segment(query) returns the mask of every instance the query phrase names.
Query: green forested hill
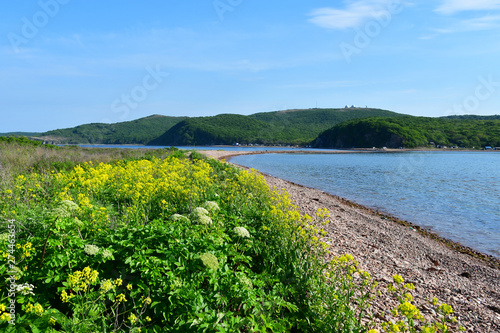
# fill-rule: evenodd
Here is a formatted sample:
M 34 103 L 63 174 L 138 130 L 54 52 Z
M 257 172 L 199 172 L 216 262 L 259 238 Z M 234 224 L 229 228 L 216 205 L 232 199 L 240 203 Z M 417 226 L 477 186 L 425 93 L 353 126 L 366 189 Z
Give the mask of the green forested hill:
M 188 117 L 173 117 L 157 115 L 150 116 L 132 121 L 111 124 L 99 123 L 95 123 L 82 125 L 72 128 L 55 130 L 43 133 L 38 138 L 59 143 L 80 144 L 90 143 L 91 144 L 144 144 L 158 137 L 173 126 Z
M 262 121 L 251 118 L 247 116 L 232 114 L 223 114 L 215 116 L 190 118 L 178 123 L 158 138 L 148 143 L 151 145 L 215 145 L 232 144 L 238 142 L 249 142 L 262 143 L 262 139 L 267 140 L 272 134 L 272 129 L 270 125 Z
M 324 148 L 350 148 L 355 147 L 360 148 L 383 147 L 395 148 L 400 147 L 411 148 L 427 146 L 432 142 L 438 145 L 469 147 L 500 146 L 500 121 L 493 116 L 479 119 L 464 117 L 457 117 L 435 118 L 407 116 L 403 117 L 381 118 L 371 118 L 354 120 L 342 123 L 320 134 L 312 146 Z
M 189 118 L 173 127 L 159 138 L 150 142 L 151 145 L 205 145 L 241 143 L 246 144 L 252 143 L 263 144 L 306 144 L 313 140 L 321 132 L 344 121 L 357 118 L 380 116 L 401 116 L 401 114 L 389 111 L 377 109 L 351 108 L 347 109 L 321 109 L 293 110 L 259 113 L 248 116 L 229 114 L 220 115 L 212 117 L 205 117 Z

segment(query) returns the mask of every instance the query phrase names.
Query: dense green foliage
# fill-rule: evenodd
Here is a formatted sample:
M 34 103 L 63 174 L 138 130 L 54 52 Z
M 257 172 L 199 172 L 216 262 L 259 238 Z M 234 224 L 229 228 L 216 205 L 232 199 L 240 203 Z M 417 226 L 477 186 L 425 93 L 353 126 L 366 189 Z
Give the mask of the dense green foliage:
M 131 121 L 109 124 L 100 123 L 86 124 L 72 128 L 55 130 L 41 134 L 40 138 L 51 142 L 75 144 L 144 144 L 163 134 L 163 133 L 182 120 L 186 119 L 186 117 L 173 117 L 156 115 L 151 116 Z
M 448 116 L 445 118 L 456 119 L 464 119 L 483 120 L 500 120 L 500 115 L 491 115 L 487 116 L 483 115 L 451 115 L 453 116 Z
M 389 111 L 374 109 L 352 108 L 354 109 L 322 109 L 294 110 L 260 113 L 248 116 L 225 114 L 212 117 L 204 117 L 190 118 L 176 125 L 159 138 L 149 143 L 153 145 L 215 145 L 224 144 L 228 145 L 236 143 L 245 144 L 278 144 L 303 145 L 314 139 L 318 134 L 334 125 L 350 119 L 377 116 L 400 116 L 399 114 Z
M 394 118 L 373 118 L 349 121 L 338 125 L 322 133 L 314 142 L 313 146 L 325 148 L 360 148 L 383 147 L 396 148 L 400 147 L 411 148 L 428 146 L 432 143 L 441 146 L 453 146 L 471 148 L 478 148 L 486 146 L 500 146 L 500 120 L 480 120 L 468 117 L 460 118 L 436 118 L 407 116 Z
M 37 141 L 28 139 L 27 137 L 22 137 L 7 136 L 3 137 L 0 137 L 0 144 L 10 144 L 14 143 L 23 146 L 28 146 L 39 147 L 43 145 L 43 141 Z M 54 146 L 48 145 L 52 148 Z

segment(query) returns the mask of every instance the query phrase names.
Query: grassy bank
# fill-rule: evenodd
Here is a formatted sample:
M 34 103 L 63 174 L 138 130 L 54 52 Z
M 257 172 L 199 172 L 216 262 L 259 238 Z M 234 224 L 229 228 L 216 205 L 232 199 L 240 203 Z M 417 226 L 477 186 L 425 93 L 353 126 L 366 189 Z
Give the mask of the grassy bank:
M 328 212 L 320 209 L 315 216 L 301 215 L 286 194 L 271 190 L 259 174 L 240 170 L 217 160 L 206 160 L 194 152 L 187 154 L 173 150 L 118 150 L 44 147 L 17 142 L 0 144 L 0 208 L 2 261 L 0 287 L 0 330 L 8 332 L 51 332 L 315 332 L 367 332 L 375 326 L 370 307 L 378 292 L 369 274 L 358 269 L 356 260 L 347 254 L 326 263 L 323 259 L 329 248 L 321 240 L 324 235 L 320 225 L 328 222 Z M 434 323 L 425 323 L 410 297 L 412 286 L 396 276 L 388 294 L 399 299 L 399 305 L 383 314 L 391 317 L 380 326 L 385 331 L 445 331 L 452 311 L 448 306 L 434 302 L 441 321 Z M 15 305 L 14 312 L 9 309 L 10 303 Z

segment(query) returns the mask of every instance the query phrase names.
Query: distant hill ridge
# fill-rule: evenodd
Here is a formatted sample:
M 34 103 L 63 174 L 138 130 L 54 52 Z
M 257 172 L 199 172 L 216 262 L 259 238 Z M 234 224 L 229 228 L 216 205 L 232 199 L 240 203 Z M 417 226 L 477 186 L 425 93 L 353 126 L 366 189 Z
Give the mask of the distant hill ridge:
M 112 124 L 95 123 L 82 125 L 71 128 L 50 131 L 30 137 L 52 143 L 89 144 L 142 144 L 168 146 L 179 145 L 202 145 L 261 144 L 310 145 L 322 148 L 341 148 L 402 147 L 411 148 L 432 145 L 467 147 L 500 146 L 500 115 L 488 116 L 465 115 L 436 118 L 411 116 L 380 109 L 351 107 L 336 109 L 297 109 L 257 113 L 250 115 L 226 114 L 204 117 L 174 117 L 159 115 L 154 115 L 140 119 Z
M 311 109 L 289 110 L 259 113 L 247 116 L 232 114 L 222 114 L 217 116 L 189 118 L 184 120 L 171 128 L 158 138 L 148 143 L 152 145 L 228 145 L 236 143 L 245 144 L 279 144 L 306 145 L 316 138 L 319 133 L 335 125 L 347 120 L 375 116 L 379 117 L 386 116 L 397 117 L 403 115 L 390 111 L 377 109 L 359 108 L 340 109 Z
M 159 115 L 155 115 L 130 121 L 111 124 L 99 123 L 86 124 L 70 128 L 49 131 L 36 136 L 37 139 L 56 143 L 79 144 L 143 144 L 168 146 L 173 145 L 210 145 L 219 144 L 223 145 L 239 143 L 282 144 L 305 144 L 313 140 L 321 132 L 343 121 L 358 118 L 374 116 L 402 116 L 397 113 L 385 110 L 365 108 L 345 108 L 340 109 L 305 109 L 287 110 L 258 113 L 251 115 L 224 114 L 208 117 L 174 117 Z

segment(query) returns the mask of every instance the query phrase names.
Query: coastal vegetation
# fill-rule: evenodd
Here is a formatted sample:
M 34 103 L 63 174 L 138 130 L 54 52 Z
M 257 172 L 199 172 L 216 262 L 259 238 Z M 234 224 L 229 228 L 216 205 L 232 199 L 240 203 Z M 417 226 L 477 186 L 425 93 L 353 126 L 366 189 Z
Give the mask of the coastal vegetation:
M 14 141 L 0 143 L 0 248 L 3 256 L 0 271 L 0 329 L 6 332 L 376 332 L 375 325 L 383 332 L 451 332 L 459 329 L 451 307 L 435 299 L 429 300 L 437 319 L 431 322 L 423 318 L 411 295 L 414 286 L 397 274 L 387 290 L 381 290 L 367 272 L 360 270 L 354 257 L 346 255 L 327 260 L 328 248 L 322 226 L 329 222 L 329 212 L 321 208 L 314 216 L 302 215 L 291 202 L 288 194 L 269 188 L 258 172 L 242 170 L 223 162 L 205 158 L 198 153 L 167 149 L 147 150 L 93 149 L 31 145 Z M 379 294 L 396 299 L 396 306 L 381 314 L 373 314 L 371 306 Z M 374 315 L 385 320 L 376 322 Z
M 385 117 L 360 119 L 348 121 L 335 126 L 323 132 L 313 142 L 313 146 L 323 148 L 365 148 L 380 147 L 397 148 L 402 147 L 409 148 L 437 146 L 476 148 L 488 146 L 496 147 L 500 146 L 500 121 L 497 116 L 485 117 L 466 116 L 437 118 L 405 116 L 406 117 Z

